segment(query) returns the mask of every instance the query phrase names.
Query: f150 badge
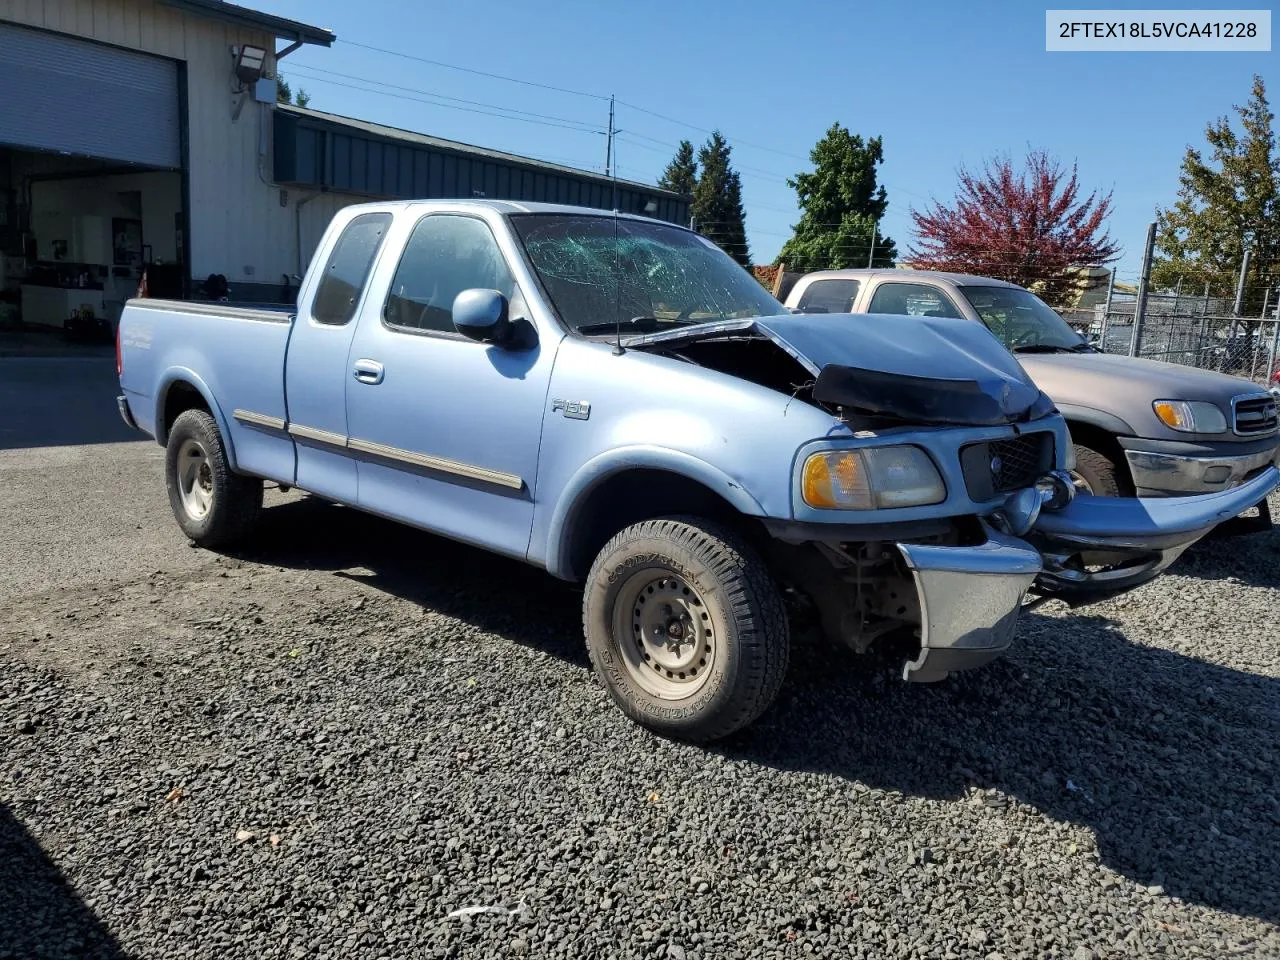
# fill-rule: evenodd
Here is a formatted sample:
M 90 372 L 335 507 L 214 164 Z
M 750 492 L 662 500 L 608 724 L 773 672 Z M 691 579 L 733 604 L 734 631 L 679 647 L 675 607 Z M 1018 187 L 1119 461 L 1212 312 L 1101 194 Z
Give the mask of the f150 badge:
M 587 420 L 590 415 L 590 401 L 568 401 L 561 399 L 553 399 L 552 404 L 553 412 L 560 411 L 565 418 L 580 420 Z

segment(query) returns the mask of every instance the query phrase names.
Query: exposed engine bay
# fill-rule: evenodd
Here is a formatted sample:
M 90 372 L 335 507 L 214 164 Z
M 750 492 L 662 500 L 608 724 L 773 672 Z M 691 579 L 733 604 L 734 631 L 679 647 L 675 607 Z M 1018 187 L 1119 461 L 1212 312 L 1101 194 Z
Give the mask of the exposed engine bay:
M 1026 422 L 1053 412 L 1052 402 L 1034 386 L 1018 364 L 984 329 L 954 324 L 942 328 L 928 318 L 901 318 L 905 322 L 890 332 L 867 324 L 839 331 L 843 336 L 833 336 L 832 323 L 858 323 L 846 317 L 830 318 L 819 315 L 792 315 L 697 324 L 623 339 L 624 347 L 657 353 L 744 379 L 818 406 L 866 428 L 876 425 L 993 425 Z M 919 343 L 919 351 L 904 349 L 903 342 Z

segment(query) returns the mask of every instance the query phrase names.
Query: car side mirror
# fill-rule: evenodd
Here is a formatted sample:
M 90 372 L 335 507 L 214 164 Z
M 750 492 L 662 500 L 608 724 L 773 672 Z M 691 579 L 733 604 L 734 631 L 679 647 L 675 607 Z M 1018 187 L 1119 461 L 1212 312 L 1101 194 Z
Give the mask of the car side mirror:
M 478 342 L 502 345 L 510 338 L 512 327 L 509 317 L 509 300 L 497 290 L 481 288 L 471 288 L 461 292 L 455 297 L 451 313 L 455 329 L 467 337 Z

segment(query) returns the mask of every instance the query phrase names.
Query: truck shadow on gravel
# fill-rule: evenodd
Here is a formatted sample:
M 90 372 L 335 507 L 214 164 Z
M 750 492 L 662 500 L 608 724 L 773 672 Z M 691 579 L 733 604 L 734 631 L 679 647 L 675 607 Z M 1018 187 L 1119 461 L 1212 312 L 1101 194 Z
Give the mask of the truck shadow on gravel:
M 814 644 L 795 643 L 791 669 L 777 702 L 755 725 L 710 750 L 777 769 L 831 774 L 858 786 L 999 808 L 1020 801 L 1054 819 L 1081 824 L 1095 833 L 1102 864 L 1127 878 L 1195 903 L 1280 924 L 1280 680 L 1242 672 L 1128 640 L 1116 621 L 1079 613 L 1065 617 L 1028 615 L 1010 657 L 932 686 L 901 683 L 901 658 L 862 658 Z M 243 560 L 299 569 L 328 570 L 588 670 L 581 634 L 581 591 L 529 566 L 310 497 L 266 509 L 253 546 L 234 554 Z
M 554 578 L 532 566 L 351 509 L 335 506 L 311 496 L 265 509 L 251 543 L 227 555 L 243 560 L 300 569 L 329 571 L 434 612 L 461 619 L 486 632 L 538 649 L 578 667 L 590 667 L 581 635 L 581 588 Z
M 1094 831 L 1101 864 L 1159 893 L 1276 924 L 1280 917 L 1280 680 L 1242 672 L 1129 641 L 1114 620 L 1081 614 L 1064 617 L 1026 616 L 1010 658 L 930 687 L 906 685 L 896 679 L 901 660 L 872 669 L 849 656 L 804 646 L 795 650 L 787 683 L 773 711 L 720 749 L 728 755 L 784 770 L 820 772 L 870 787 L 935 799 L 1001 808 L 1013 802 L 1028 804 L 1054 820 L 1074 822 Z M 847 669 L 833 669 L 832 655 L 846 661 Z
M 1208 538 L 1196 544 L 1183 555 L 1171 569 L 1172 573 L 1206 580 L 1221 581 L 1228 578 L 1253 587 L 1267 587 L 1280 590 L 1280 526 L 1273 530 L 1236 537 Z
M 4 805 L 0 806 L 0 960 L 33 960 L 37 958 L 91 957 L 99 960 L 124 960 L 125 956 L 114 939 L 24 827 Z

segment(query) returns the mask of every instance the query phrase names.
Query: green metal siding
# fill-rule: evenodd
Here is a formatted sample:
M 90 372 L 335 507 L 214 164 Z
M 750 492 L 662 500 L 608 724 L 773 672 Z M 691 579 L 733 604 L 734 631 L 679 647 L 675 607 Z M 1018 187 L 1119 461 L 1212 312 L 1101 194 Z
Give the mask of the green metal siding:
M 647 203 L 655 202 L 658 210 L 647 215 L 670 222 L 688 224 L 689 198 L 625 181 L 615 184 L 599 175 L 540 167 L 533 161 L 505 160 L 429 144 L 397 141 L 391 137 L 276 109 L 274 116 L 274 178 L 279 184 L 386 199 L 485 198 L 569 204 L 613 210 L 615 192 L 619 211 L 642 214 Z

